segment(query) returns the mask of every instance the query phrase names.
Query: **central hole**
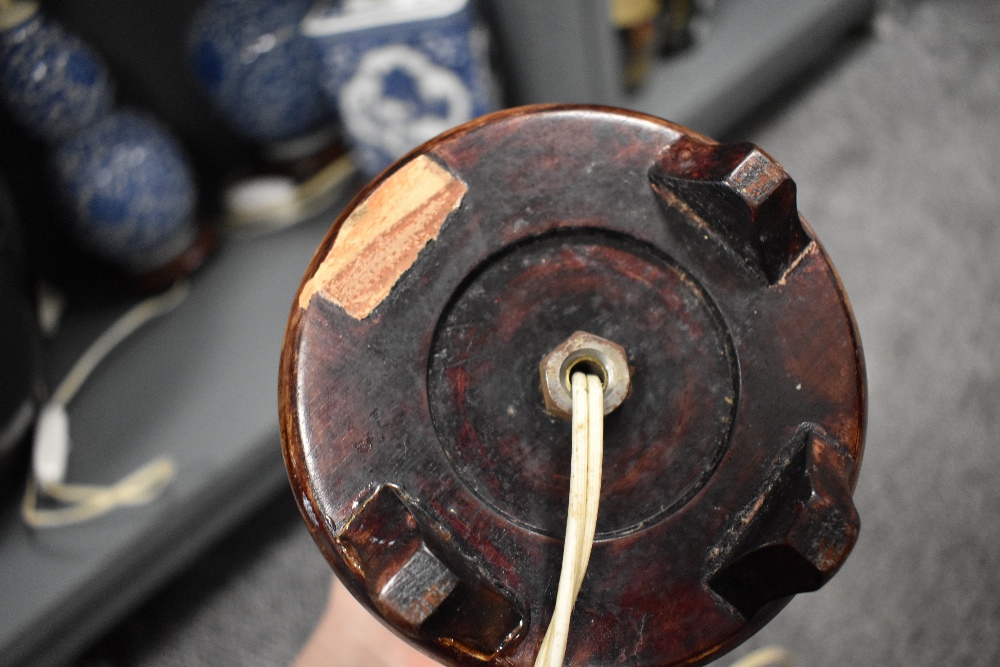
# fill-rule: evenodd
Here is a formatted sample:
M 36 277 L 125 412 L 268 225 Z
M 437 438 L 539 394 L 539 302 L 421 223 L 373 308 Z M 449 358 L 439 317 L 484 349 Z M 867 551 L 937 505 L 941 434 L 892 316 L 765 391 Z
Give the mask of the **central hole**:
M 571 381 L 573 373 L 578 372 L 597 376 L 600 380 L 603 388 L 607 388 L 607 371 L 604 365 L 596 359 L 588 357 L 584 357 L 573 361 L 569 364 L 565 376 L 565 381 L 569 390 L 571 387 Z

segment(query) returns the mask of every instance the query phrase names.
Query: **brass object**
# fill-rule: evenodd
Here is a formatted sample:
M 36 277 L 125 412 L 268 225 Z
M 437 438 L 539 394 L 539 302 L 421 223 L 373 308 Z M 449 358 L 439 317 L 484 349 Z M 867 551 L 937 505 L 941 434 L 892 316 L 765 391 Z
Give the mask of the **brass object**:
M 547 411 L 554 416 L 570 419 L 572 411 L 572 399 L 570 383 L 571 372 L 581 370 L 599 375 L 604 389 L 604 415 L 608 414 L 617 409 L 629 394 L 631 374 L 625 349 L 620 345 L 601 337 L 578 330 L 542 358 L 539 367 L 544 401 Z

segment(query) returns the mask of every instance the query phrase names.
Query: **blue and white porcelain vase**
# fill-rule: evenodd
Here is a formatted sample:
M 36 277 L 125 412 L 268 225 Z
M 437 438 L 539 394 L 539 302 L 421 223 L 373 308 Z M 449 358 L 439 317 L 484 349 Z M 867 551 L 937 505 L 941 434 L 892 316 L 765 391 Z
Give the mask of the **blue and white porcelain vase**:
M 0 9 L 0 95 L 12 114 L 32 132 L 51 142 L 57 142 L 88 127 L 109 114 L 113 106 L 113 86 L 110 77 L 100 57 L 80 39 L 41 15 L 35 3 L 15 2 Z
M 320 0 L 303 22 L 303 32 L 312 39 L 323 59 L 322 85 L 338 112 L 360 169 L 371 178 L 407 152 L 447 129 L 498 108 L 499 94 L 488 60 L 488 34 L 476 17 L 471 0 L 355 0 L 343 3 Z M 387 3 L 395 11 L 385 11 Z
M 300 32 L 299 25 L 310 6 L 310 0 L 209 0 L 196 14 L 188 33 L 188 53 L 192 69 L 218 112 L 241 134 L 264 145 L 304 143 L 308 154 L 309 136 L 318 137 L 321 149 L 329 139 L 335 118 L 319 86 L 319 60 L 311 44 Z
M 161 125 L 146 115 L 126 110 L 113 113 L 93 126 L 60 143 L 53 152 L 53 162 L 64 197 L 73 214 L 76 236 L 91 251 L 133 273 L 147 273 L 161 268 L 189 248 L 198 234 L 194 219 L 196 195 L 190 168 L 179 146 Z

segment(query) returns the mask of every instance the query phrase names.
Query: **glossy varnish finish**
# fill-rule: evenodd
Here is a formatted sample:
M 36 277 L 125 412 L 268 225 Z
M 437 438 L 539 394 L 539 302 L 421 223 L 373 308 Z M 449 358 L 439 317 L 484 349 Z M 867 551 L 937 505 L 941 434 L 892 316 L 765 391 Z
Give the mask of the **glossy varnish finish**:
M 858 520 L 851 498 L 863 451 L 865 383 L 860 345 L 848 302 L 832 266 L 795 208 L 795 185 L 774 159 L 750 144 L 723 146 L 664 120 L 602 108 L 535 107 L 498 113 L 458 128 L 421 147 L 365 189 L 332 228 L 308 269 L 290 317 L 281 364 L 280 405 L 285 454 L 293 489 L 317 543 L 349 589 L 400 633 L 451 665 L 530 665 L 544 634 L 556 593 L 568 483 L 570 436 L 569 424 L 546 413 L 537 370 L 542 357 L 578 329 L 623 345 L 633 370 L 631 395 L 607 420 L 605 464 L 597 540 L 573 617 L 567 665 L 680 665 L 708 661 L 759 629 L 795 593 L 816 589 L 838 570 L 857 538 Z M 312 287 L 312 277 L 343 260 L 336 247 L 345 220 L 387 198 L 378 193 L 398 174 L 428 160 L 446 174 L 451 204 L 420 208 L 420 220 L 383 218 L 388 242 L 371 244 L 350 258 L 374 271 L 401 261 L 390 249 L 400 225 L 433 230 L 372 307 L 351 311 Z

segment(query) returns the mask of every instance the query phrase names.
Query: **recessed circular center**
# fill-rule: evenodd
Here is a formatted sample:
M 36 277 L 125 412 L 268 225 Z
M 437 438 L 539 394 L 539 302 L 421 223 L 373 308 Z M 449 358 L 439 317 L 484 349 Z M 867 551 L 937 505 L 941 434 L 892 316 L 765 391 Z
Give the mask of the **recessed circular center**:
M 623 346 L 633 371 L 630 397 L 605 418 L 605 456 L 597 535 L 621 534 L 649 525 L 679 508 L 705 484 L 725 450 L 735 409 L 737 380 L 732 349 L 724 322 L 708 295 L 688 273 L 669 259 L 628 238 L 583 231 L 530 240 L 488 260 L 461 286 L 437 324 L 429 367 L 428 398 L 436 434 L 451 464 L 469 489 L 496 512 L 531 530 L 557 536 L 565 527 L 570 472 L 571 429 L 568 423 L 545 412 L 538 362 L 576 331 L 587 332 Z M 593 371 L 606 382 L 609 375 L 598 357 L 582 353 L 563 362 L 566 383 L 571 370 Z

